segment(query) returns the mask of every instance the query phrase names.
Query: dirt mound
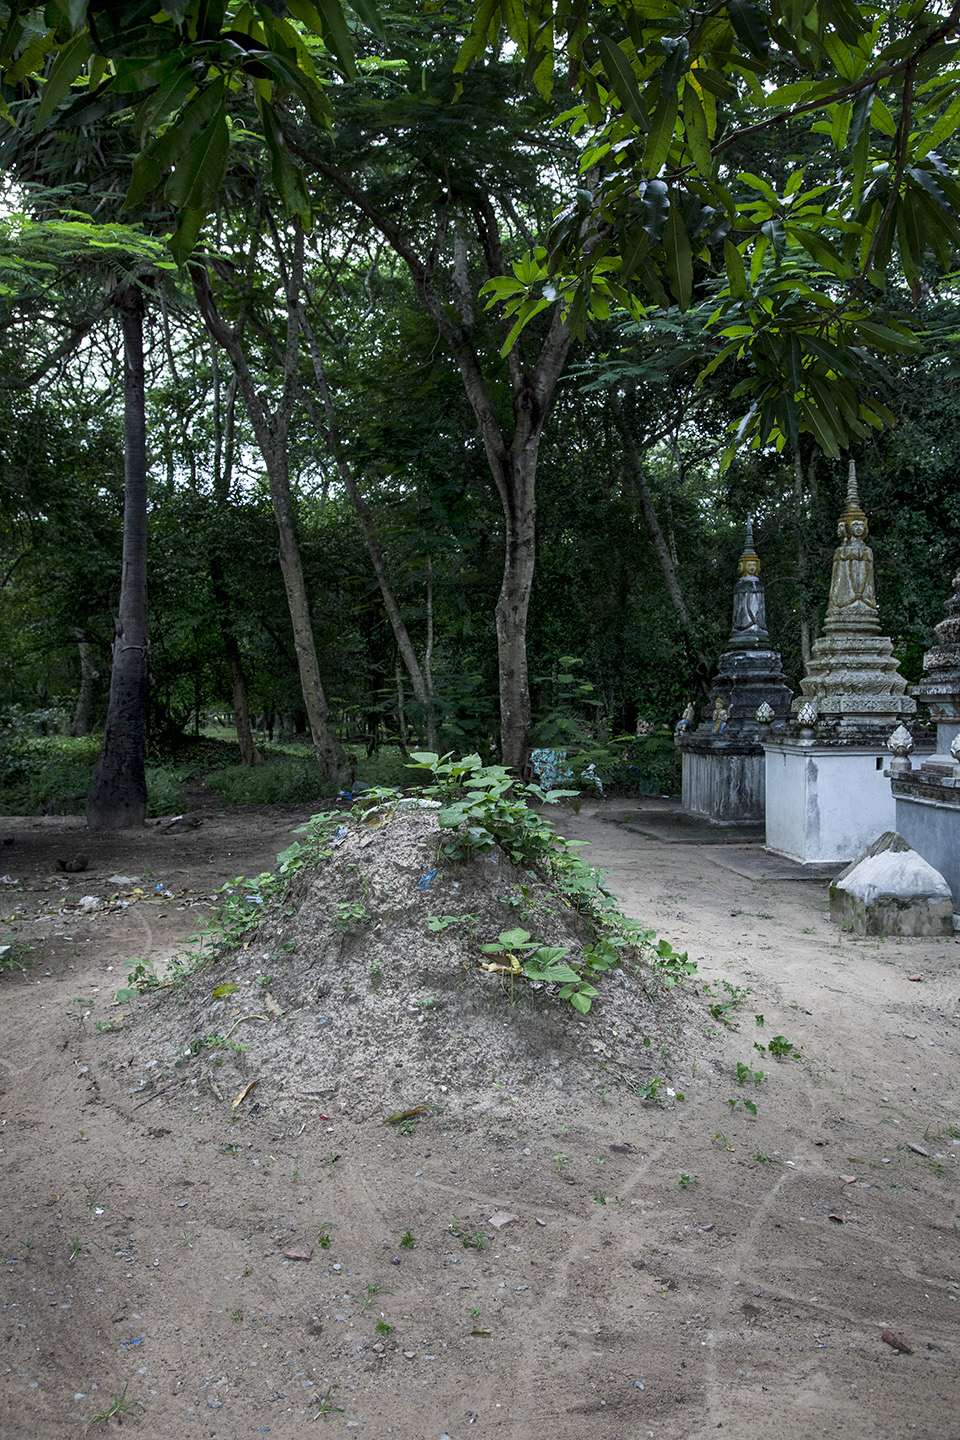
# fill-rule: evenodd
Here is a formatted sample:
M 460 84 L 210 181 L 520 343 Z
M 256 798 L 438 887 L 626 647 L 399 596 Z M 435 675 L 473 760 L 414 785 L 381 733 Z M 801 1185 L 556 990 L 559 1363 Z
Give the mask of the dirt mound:
M 653 975 L 633 957 L 602 975 L 589 1015 L 576 1014 L 550 986 L 480 968 L 492 959 L 479 948 L 520 927 L 542 945 L 564 947 L 575 960 L 594 936 L 590 926 L 560 891 L 515 866 L 498 846 L 480 858 L 452 864 L 440 855 L 441 834 L 434 809 L 412 808 L 363 820 L 345 817 L 326 859 L 300 872 L 254 933 L 232 954 L 201 967 L 174 987 L 136 1002 L 137 1017 L 126 1048 L 132 1077 L 141 1074 L 144 1094 L 211 1088 L 218 1098 L 231 1099 L 255 1081 L 245 1105 L 273 1106 L 290 1115 L 334 1112 L 360 1120 L 433 1104 L 452 1114 L 498 1107 L 525 1089 L 551 1093 L 666 1080 L 662 1050 L 666 1032 L 675 1051 L 678 1014 L 669 994 L 650 998 Z

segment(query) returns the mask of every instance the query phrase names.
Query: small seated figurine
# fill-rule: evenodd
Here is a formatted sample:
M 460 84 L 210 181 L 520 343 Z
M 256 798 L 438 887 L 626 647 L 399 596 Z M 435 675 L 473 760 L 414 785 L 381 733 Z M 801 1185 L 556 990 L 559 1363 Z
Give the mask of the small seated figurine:
M 729 718 L 729 713 L 723 704 L 722 700 L 718 697 L 716 700 L 712 718 L 713 722 L 713 734 L 716 736 L 722 736 Z
M 685 708 L 680 718 L 677 722 L 674 728 L 674 737 L 690 729 L 694 722 L 695 718 L 695 707 L 693 702 L 689 702 Z M 638 735 L 639 733 L 639 723 L 638 725 Z

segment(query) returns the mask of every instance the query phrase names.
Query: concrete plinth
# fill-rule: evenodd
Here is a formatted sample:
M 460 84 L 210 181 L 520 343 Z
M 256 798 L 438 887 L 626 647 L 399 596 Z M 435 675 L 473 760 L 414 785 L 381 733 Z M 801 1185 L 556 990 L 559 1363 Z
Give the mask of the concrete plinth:
M 846 744 L 831 746 L 801 740 L 765 743 L 765 785 L 766 849 L 801 863 L 848 863 L 859 855 L 883 832 L 898 828 L 890 782 L 883 772 L 888 758 L 879 742 L 876 748 Z
M 765 790 L 763 749 L 759 744 L 726 744 L 721 740 L 697 747 L 695 737 L 690 737 L 682 751 L 682 801 L 685 810 L 719 825 L 758 824 L 763 823 Z
M 881 836 L 854 862 L 847 866 L 830 886 L 830 919 L 862 935 L 930 937 L 943 937 L 953 935 L 953 906 L 949 888 L 943 876 L 911 847 L 901 834 L 888 832 Z

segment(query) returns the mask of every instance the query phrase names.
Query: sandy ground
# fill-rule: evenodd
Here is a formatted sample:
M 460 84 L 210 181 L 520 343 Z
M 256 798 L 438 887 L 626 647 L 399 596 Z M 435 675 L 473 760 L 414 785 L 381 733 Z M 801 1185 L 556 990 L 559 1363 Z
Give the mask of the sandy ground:
M 563 817 L 563 833 L 587 841 L 625 907 L 699 961 L 699 976 L 659 1037 L 665 1098 L 654 1104 L 599 1076 L 545 1094 L 491 1075 L 488 1100 L 465 1110 L 448 1103 L 400 1134 L 339 1098 L 336 1108 L 292 1119 L 252 1096 L 235 1109 L 202 1090 L 140 1094 L 141 1077 L 126 1073 L 114 995 L 130 957 L 169 958 L 210 914 L 208 897 L 225 879 L 266 869 L 307 813 L 300 807 L 207 813 L 198 828 L 89 837 L 77 820 L 1 820 L 0 944 L 12 937 L 34 946 L 28 971 L 0 977 L 0 1105 L 3 1359 L 0 1363 L 0 1434 L 4 1440 L 52 1440 L 125 1428 L 144 1437 L 293 1437 L 316 1430 L 426 1440 L 511 1435 L 520 1440 L 681 1440 L 722 1430 L 734 1440 L 885 1436 L 960 1440 L 960 1107 L 956 1085 L 960 988 L 957 941 L 863 941 L 831 926 L 822 882 L 747 877 L 724 868 L 714 847 L 661 841 L 625 826 L 622 801 Z M 599 1006 L 579 1033 L 598 1055 L 612 1042 Z M 83 850 L 90 860 L 84 874 L 58 875 L 55 862 Z M 754 1049 L 779 1034 L 796 1048 L 782 1060 Z M 725 1027 L 708 1009 L 735 1000 Z M 738 1085 L 738 1062 L 765 1076 Z

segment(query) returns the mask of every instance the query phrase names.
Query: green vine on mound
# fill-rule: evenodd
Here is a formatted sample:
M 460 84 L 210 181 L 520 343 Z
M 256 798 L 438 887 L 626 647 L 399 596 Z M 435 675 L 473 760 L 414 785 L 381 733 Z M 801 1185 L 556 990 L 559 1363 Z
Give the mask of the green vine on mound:
M 371 827 L 386 824 L 396 811 L 425 799 L 438 804 L 437 821 L 444 834 L 438 853 L 454 864 L 501 850 L 513 863 L 552 888 L 585 919 L 593 935 L 578 957 L 569 955 L 569 947 L 543 946 L 522 928 L 500 932 L 497 940 L 481 946 L 487 968 L 521 979 L 556 996 L 581 1014 L 587 1014 L 599 992 L 594 982 L 628 956 L 645 964 L 647 991 L 671 987 L 696 972 L 697 964 L 619 909 L 616 899 L 603 885 L 603 872 L 585 863 L 578 853 L 584 843 L 563 838 L 542 810 L 579 792 L 520 783 L 507 766 L 485 765 L 476 753 L 460 759 L 415 751 L 409 768 L 429 774 L 433 780 L 408 797 L 398 788 L 377 787 L 364 791 L 350 813 L 352 821 Z M 173 985 L 210 960 L 239 948 L 269 913 L 288 910 L 293 883 L 301 872 L 328 860 L 347 831 L 342 811 L 316 814 L 298 833 L 304 836 L 278 855 L 276 869 L 251 878 L 239 876 L 220 887 L 221 904 L 213 919 L 193 938 L 197 946 L 171 963 L 166 982 Z M 159 988 L 154 967 L 134 960 L 126 986 L 117 996 L 126 1000 Z M 360 922 L 359 907 L 338 907 L 338 928 Z M 428 928 L 441 932 L 454 921 L 473 922 L 476 917 L 428 917 Z

